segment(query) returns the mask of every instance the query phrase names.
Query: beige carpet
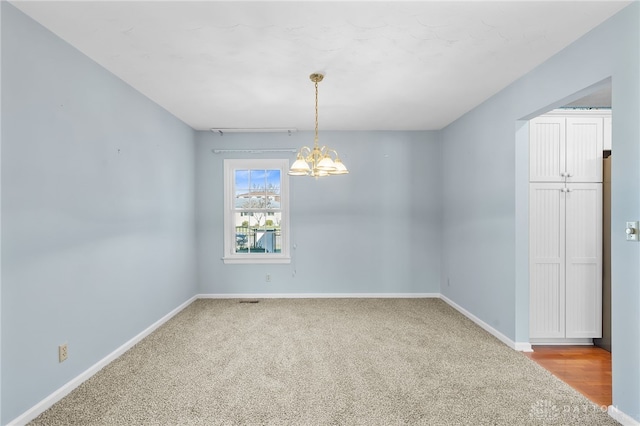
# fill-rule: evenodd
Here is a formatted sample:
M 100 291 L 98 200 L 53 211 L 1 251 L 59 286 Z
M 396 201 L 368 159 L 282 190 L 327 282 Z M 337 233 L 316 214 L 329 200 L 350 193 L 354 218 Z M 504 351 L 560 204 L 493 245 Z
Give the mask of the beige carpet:
M 198 300 L 125 354 L 105 368 L 31 423 L 38 425 L 406 425 L 612 425 L 618 424 L 602 410 L 523 355 L 507 347 L 440 300 L 434 299 L 264 299 L 257 303 L 241 303 L 237 300 Z

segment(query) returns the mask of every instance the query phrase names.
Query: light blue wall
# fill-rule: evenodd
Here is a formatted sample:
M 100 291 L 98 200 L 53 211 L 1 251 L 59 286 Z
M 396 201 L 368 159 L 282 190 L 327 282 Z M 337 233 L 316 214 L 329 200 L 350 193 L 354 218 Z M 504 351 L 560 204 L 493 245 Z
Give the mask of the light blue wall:
M 523 167 L 526 171 L 526 149 L 516 144 L 523 144 L 521 118 L 528 118 L 562 104 L 577 92 L 611 77 L 613 88 L 613 119 L 612 234 L 613 402 L 622 411 L 640 421 L 640 244 L 626 243 L 623 232 L 625 220 L 640 220 L 640 81 L 640 4 L 636 2 L 501 92 L 443 130 L 441 134 L 443 153 L 443 270 L 442 293 L 515 341 L 528 341 L 528 310 L 524 305 L 528 288 L 525 251 L 528 229 L 522 206 Z
M 291 222 L 293 233 L 292 263 L 288 265 L 224 265 L 221 260 L 223 250 L 223 194 L 219 191 L 223 184 L 223 158 L 231 158 L 233 154 L 213 154 L 211 149 L 234 148 L 296 148 L 313 143 L 313 132 L 286 134 L 226 134 L 222 136 L 208 132 L 198 132 L 196 139 L 197 160 L 198 242 L 200 292 L 207 293 L 439 293 L 440 265 L 440 145 L 435 132 L 324 132 L 320 129 L 320 142 L 336 149 L 352 174 L 317 180 L 306 177 L 291 177 Z M 270 283 L 265 282 L 265 273 L 273 275 Z M 294 154 L 286 154 L 287 158 L 295 159 Z
M 353 174 L 319 181 L 292 177 L 293 262 L 289 265 L 223 265 L 222 260 L 222 160 L 233 156 L 212 154 L 214 148 L 295 148 L 312 143 L 312 133 L 245 135 L 195 132 L 3 1 L 0 14 L 2 35 L 1 176 L 2 205 L 1 310 L 1 423 L 5 423 L 28 409 L 195 293 L 420 293 L 441 292 L 512 339 L 527 342 L 528 314 L 526 199 L 522 193 L 526 177 L 526 123 L 521 120 L 558 105 L 582 89 L 612 76 L 614 117 L 613 228 L 628 220 L 640 219 L 640 78 L 640 5 L 636 3 L 441 132 L 320 132 L 321 142 L 338 149 Z M 626 243 L 621 234 L 613 234 L 613 365 L 614 405 L 640 421 L 640 244 Z M 69 342 L 70 359 L 59 365 L 56 349 L 61 342 Z M 266 272 L 272 275 L 272 283 L 264 282 Z
M 2 254 L 1 245 L 2 247 L 1 228 L 2 221 L 1 216 L 1 207 L 2 203 L 1 198 L 1 158 L 1 148 L 0 150 L 0 424 L 2 424 L 2 382 L 2 330 L 2 260 L 1 252 Z M 2 55 L 0 51 L 0 99 L 2 99 Z M 2 145 L 2 102 L 0 102 L 0 149 Z M 2 13 L 3 7 L 0 6 L 0 50 L 2 45 Z
M 195 294 L 194 173 L 193 130 L 11 6 L 3 1 L 2 6 L 2 327 L 2 424 L 15 418 Z M 58 364 L 57 346 L 65 341 L 69 346 L 69 360 Z

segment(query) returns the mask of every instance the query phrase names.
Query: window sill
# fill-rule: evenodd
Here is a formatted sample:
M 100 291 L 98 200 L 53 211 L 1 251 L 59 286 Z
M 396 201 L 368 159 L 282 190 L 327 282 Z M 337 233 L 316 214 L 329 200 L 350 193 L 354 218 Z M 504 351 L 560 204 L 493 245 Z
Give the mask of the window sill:
M 222 259 L 225 264 L 287 264 L 291 263 L 291 258 L 287 256 L 237 256 L 239 257 L 234 256 L 232 257 L 223 257 Z

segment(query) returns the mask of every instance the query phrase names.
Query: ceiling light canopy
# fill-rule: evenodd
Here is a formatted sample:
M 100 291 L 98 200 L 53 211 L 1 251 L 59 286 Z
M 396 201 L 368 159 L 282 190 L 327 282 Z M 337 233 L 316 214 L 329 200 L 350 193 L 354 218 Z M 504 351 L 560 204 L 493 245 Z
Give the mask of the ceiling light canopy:
M 315 73 L 310 75 L 310 79 L 315 83 L 315 136 L 313 150 L 305 145 L 298 151 L 296 160 L 292 165 L 288 173 L 290 176 L 311 176 L 316 178 L 327 176 L 345 174 L 350 173 L 340 159 L 337 152 L 333 149 L 324 146 L 320 147 L 318 143 L 318 84 L 325 77 L 321 74 Z

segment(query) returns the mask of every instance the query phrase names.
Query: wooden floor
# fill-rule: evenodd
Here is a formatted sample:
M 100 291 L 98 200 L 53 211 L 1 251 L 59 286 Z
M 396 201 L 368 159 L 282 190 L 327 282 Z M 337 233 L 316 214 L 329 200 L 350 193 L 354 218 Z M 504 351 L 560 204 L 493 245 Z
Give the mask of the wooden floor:
M 534 346 L 532 352 L 525 354 L 556 376 L 580 392 L 596 404 L 608 406 L 612 404 L 611 353 L 598 347 L 592 346 Z

